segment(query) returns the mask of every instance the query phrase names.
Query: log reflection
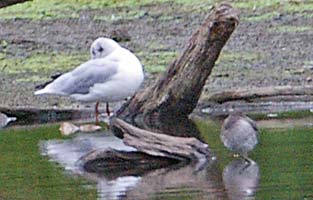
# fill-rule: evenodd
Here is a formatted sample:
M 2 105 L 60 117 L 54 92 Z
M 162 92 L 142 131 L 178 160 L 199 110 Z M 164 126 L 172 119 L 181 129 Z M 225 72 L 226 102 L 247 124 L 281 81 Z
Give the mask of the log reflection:
M 99 199 L 136 199 L 140 200 L 143 199 L 160 198 L 165 199 L 172 196 L 183 197 L 189 197 L 192 199 L 225 199 L 227 198 L 223 184 L 221 173 L 216 166 L 216 163 L 212 162 L 203 164 L 200 168 L 195 163 L 183 166 L 179 165 L 175 165 L 170 167 L 153 170 L 141 176 L 134 175 L 127 175 L 110 179 L 100 174 L 84 172 L 84 176 L 89 179 L 97 182 L 97 187 Z

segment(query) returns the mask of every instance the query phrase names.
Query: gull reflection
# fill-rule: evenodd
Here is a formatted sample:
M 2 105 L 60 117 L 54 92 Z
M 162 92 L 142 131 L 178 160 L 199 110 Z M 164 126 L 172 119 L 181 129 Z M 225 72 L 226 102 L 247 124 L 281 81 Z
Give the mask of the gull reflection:
M 133 148 L 125 145 L 120 139 L 106 133 L 96 133 L 92 134 L 80 134 L 73 138 L 68 140 L 56 140 L 42 141 L 40 145 L 41 149 L 41 153 L 49 157 L 51 161 L 59 163 L 70 173 L 73 174 L 82 175 L 90 180 L 97 182 L 98 199 L 120 199 L 121 196 L 125 195 L 126 191 L 135 186 L 140 179 L 140 177 L 132 176 L 127 176 L 109 179 L 99 175 L 95 174 L 86 173 L 81 167 L 77 161 L 84 155 L 96 149 L 103 148 L 113 148 L 117 150 L 130 151 L 137 151 Z
M 224 168 L 223 175 L 223 180 L 227 194 L 229 199 L 234 200 L 250 199 L 254 199 L 259 183 L 260 174 L 259 172 L 259 168 L 257 163 L 251 160 L 250 162 L 249 162 L 244 159 L 240 158 L 235 160 L 234 160 Z

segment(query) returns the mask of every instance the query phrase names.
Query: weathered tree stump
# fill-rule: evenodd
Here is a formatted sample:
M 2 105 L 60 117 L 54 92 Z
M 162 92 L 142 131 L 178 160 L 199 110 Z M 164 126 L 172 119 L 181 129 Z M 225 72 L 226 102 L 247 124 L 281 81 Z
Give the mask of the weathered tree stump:
M 194 131 L 192 125 L 187 128 L 179 128 L 179 123 L 175 124 L 176 119 L 182 118 L 184 122 L 188 124 L 188 116 L 196 106 L 206 80 L 210 74 L 215 62 L 219 55 L 222 48 L 234 30 L 238 23 L 238 17 L 239 11 L 224 3 L 211 9 L 210 12 L 198 29 L 193 34 L 190 38 L 183 52 L 168 68 L 153 85 L 138 93 L 126 104 L 117 112 L 117 118 L 112 120 L 110 125 L 115 135 L 122 138 L 127 145 L 134 147 L 140 152 L 158 158 L 172 159 L 178 161 L 201 161 L 206 160 L 212 155 L 207 145 L 194 137 L 193 136 L 198 135 L 198 130 Z M 98 150 L 83 159 L 86 163 L 90 163 L 90 160 L 104 158 L 111 161 L 116 160 L 120 163 L 123 152 L 113 153 L 109 151 Z M 138 128 L 120 119 L 123 119 L 144 129 Z M 186 129 L 187 134 L 183 134 L 179 131 L 185 131 Z M 173 121 L 172 128 L 168 125 Z M 179 135 L 184 135 L 184 137 L 176 137 Z M 167 132 L 172 129 L 172 134 Z M 128 153 L 127 156 L 133 156 Z
M 28 1 L 31 1 L 29 0 L 1 0 L 0 3 L 0 8 L 2 8 L 16 4 L 21 3 Z
M 191 36 L 185 48 L 181 54 L 158 79 L 153 85 L 138 93 L 132 98 L 130 102 L 120 109 L 117 114 L 119 118 L 126 118 L 132 120 L 139 117 L 147 123 L 152 118 L 168 115 L 179 115 L 188 116 L 196 106 L 204 85 L 223 47 L 238 23 L 238 17 L 239 11 L 224 3 L 211 9 L 210 13 L 206 17 L 204 21 L 196 31 Z

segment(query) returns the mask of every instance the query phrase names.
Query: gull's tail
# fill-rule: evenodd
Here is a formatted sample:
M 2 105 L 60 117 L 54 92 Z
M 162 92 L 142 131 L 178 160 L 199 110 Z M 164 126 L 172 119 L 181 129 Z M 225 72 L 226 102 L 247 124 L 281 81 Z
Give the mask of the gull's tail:
M 63 95 L 58 92 L 52 90 L 48 88 L 43 88 L 43 89 L 35 91 L 34 94 L 35 95 L 51 94 L 58 94 Z
M 40 95 L 50 93 L 46 91 L 45 88 L 34 92 L 34 95 Z
M 54 90 L 54 89 L 50 87 L 46 87 L 40 90 L 35 91 L 34 94 L 35 95 L 51 94 L 60 95 L 62 96 L 67 95 L 67 94 L 61 91 Z

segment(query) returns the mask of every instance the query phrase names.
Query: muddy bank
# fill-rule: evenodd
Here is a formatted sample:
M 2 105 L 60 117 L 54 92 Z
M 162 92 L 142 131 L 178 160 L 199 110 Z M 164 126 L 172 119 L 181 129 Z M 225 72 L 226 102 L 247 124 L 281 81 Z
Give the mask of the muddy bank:
M 74 18 L 47 18 L 37 19 L 9 18 L 0 20 L 0 94 L 0 105 L 12 108 L 20 107 L 63 108 L 79 109 L 92 108 L 93 104 L 82 104 L 78 102 L 74 102 L 67 98 L 50 97 L 37 97 L 33 95 L 35 85 L 47 79 L 56 71 L 66 71 L 88 59 L 88 48 L 92 41 L 99 36 L 111 36 L 115 30 L 128 33 L 130 41 L 120 43 L 135 52 L 146 67 L 146 84 L 153 81 L 158 72 L 163 70 L 176 56 L 182 49 L 187 39 L 203 19 L 206 13 L 205 6 L 200 9 L 171 2 L 168 3 L 157 3 L 139 6 L 97 9 L 84 9 L 77 11 Z M 227 89 L 246 87 L 266 87 L 288 85 L 294 86 L 305 85 L 312 85 L 313 70 L 311 45 L 310 40 L 313 32 L 311 28 L 313 9 L 286 11 L 284 5 L 278 5 L 278 7 L 270 7 L 251 9 L 242 9 L 240 24 L 224 49 L 217 64 L 208 80 L 199 104 L 205 103 L 206 96 L 210 93 Z M 299 8 L 303 8 L 304 3 L 300 3 Z

